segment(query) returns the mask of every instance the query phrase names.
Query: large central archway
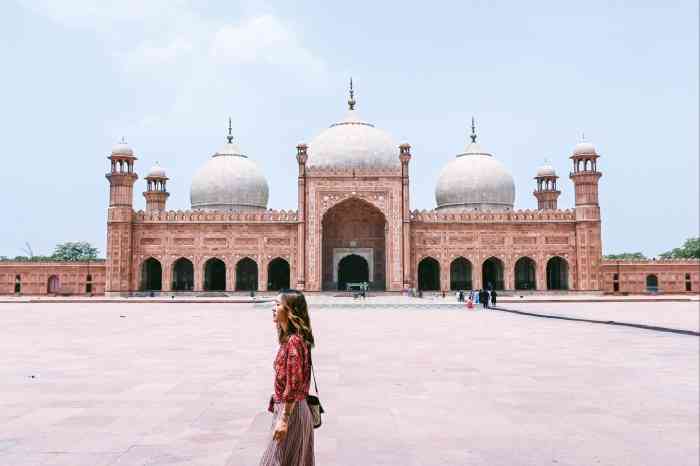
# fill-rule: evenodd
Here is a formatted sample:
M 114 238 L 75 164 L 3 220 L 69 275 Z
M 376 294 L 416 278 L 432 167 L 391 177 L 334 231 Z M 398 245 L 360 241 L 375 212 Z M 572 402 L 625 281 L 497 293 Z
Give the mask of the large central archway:
M 386 286 L 386 255 L 385 251 L 386 219 L 382 212 L 368 202 L 355 198 L 351 198 L 337 204 L 326 212 L 322 221 L 322 290 L 336 290 L 340 289 L 341 278 L 339 274 L 341 262 L 350 254 L 358 257 L 366 262 L 368 266 L 367 279 L 358 281 L 368 281 L 372 290 L 384 290 Z M 342 249 L 344 257 L 333 253 Z M 344 282 L 353 282 L 343 276 Z

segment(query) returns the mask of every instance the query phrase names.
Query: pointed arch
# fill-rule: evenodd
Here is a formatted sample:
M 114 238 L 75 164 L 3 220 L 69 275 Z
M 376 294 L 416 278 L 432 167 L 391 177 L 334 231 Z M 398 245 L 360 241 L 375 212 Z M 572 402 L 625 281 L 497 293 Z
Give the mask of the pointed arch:
M 517 260 L 514 267 L 515 289 L 520 290 L 536 290 L 536 264 L 534 260 L 526 255 Z
M 440 290 L 440 264 L 435 258 L 428 256 L 420 261 L 418 265 L 418 289 L 425 291 L 436 291 Z
M 467 259 L 460 256 L 453 260 L 450 265 L 450 289 L 454 291 L 459 290 L 472 290 L 472 263 Z
M 289 288 L 290 286 L 290 265 L 288 261 L 280 257 L 277 257 L 268 263 L 268 269 L 267 278 L 268 284 L 267 289 L 270 291 L 277 291 Z
M 192 262 L 188 258 L 181 257 L 174 262 L 172 268 L 172 291 L 192 291 L 194 287 L 194 267 Z
M 258 291 L 258 266 L 256 262 L 249 257 L 244 257 L 237 262 L 236 267 L 236 278 L 235 291 Z
M 149 257 L 142 262 L 140 269 L 141 273 L 140 286 L 140 291 L 162 291 L 162 266 L 159 260 L 152 257 Z
M 552 290 L 565 290 L 569 289 L 568 278 L 568 262 L 563 258 L 559 256 L 554 256 L 548 260 L 546 268 L 547 289 Z
M 658 292 L 659 288 L 658 279 L 657 275 L 653 274 L 648 274 L 645 279 L 646 291 L 650 293 L 654 293 Z
M 482 286 L 484 289 L 499 290 L 504 290 L 504 264 L 502 260 L 494 256 L 492 256 L 485 260 L 482 265 Z
M 206 291 L 226 291 L 226 266 L 223 260 L 215 257 L 212 257 L 205 262 L 204 267 L 204 284 L 203 289 Z

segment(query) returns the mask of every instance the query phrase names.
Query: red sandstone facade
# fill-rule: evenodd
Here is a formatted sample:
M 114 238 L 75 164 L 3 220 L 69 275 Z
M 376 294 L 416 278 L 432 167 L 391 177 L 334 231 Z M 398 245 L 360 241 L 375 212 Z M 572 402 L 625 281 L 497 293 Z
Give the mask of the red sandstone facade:
M 571 178 L 575 191 L 575 209 L 557 209 L 559 190 L 554 173 L 538 173 L 535 194 L 539 210 L 483 212 L 410 211 L 409 190 L 410 145 L 399 146 L 400 169 L 342 170 L 307 167 L 307 146 L 297 146 L 298 184 L 298 210 L 238 212 L 210 211 L 167 211 L 166 175 L 147 176 L 146 211 L 133 211 L 133 188 L 137 179 L 134 154 L 111 154 L 110 159 L 106 261 L 71 263 L 0 262 L 0 294 L 91 294 L 126 295 L 141 292 L 267 291 L 291 286 L 306 291 L 336 290 L 356 280 L 370 281 L 372 289 L 397 292 L 410 288 L 439 291 L 488 287 L 509 290 L 565 290 L 630 293 L 659 292 L 670 293 L 699 292 L 699 261 L 603 261 L 598 185 L 601 174 L 597 169 L 598 154 L 573 153 Z

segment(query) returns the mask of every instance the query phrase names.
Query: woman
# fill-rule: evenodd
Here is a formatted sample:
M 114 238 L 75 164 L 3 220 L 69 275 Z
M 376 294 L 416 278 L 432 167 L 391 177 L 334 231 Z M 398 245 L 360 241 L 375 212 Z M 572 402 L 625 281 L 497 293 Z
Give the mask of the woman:
M 269 410 L 274 413 L 272 436 L 259 466 L 314 466 L 314 443 L 312 415 L 306 401 L 309 391 L 311 372 L 311 349 L 315 346 L 305 297 L 301 292 L 294 290 L 283 291 L 276 299 L 273 311 L 273 320 L 276 324 L 280 346 L 273 365 L 275 373 L 274 394 L 271 399 Z

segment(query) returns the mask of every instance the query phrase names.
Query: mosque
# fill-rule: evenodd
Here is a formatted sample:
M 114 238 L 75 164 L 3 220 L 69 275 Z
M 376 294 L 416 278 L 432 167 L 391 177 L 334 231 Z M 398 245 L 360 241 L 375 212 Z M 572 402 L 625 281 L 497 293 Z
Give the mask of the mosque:
M 569 176 L 575 192 L 575 206 L 570 209 L 559 209 L 560 181 L 556 172 L 548 163 L 534 170 L 533 195 L 537 200 L 538 210 L 515 210 L 515 182 L 507 167 L 479 143 L 474 121 L 469 142 L 446 162 L 435 184 L 436 209 L 428 211 L 411 210 L 409 196 L 411 145 L 397 144 L 390 135 L 364 119 L 358 111 L 351 82 L 347 114 L 307 143 L 296 146 L 298 173 L 298 207 L 296 211 L 268 210 L 269 185 L 254 159 L 234 141 L 230 121 L 225 143 L 193 175 L 190 194 L 191 210 L 168 210 L 167 173 L 156 165 L 145 176 L 146 211 L 133 211 L 133 190 L 137 180 L 135 151 L 123 141 L 114 146 L 109 156 L 106 260 L 87 263 L 0 263 L 1 293 L 48 294 L 91 294 L 128 295 L 142 293 L 270 291 L 291 287 L 310 292 L 346 290 L 349 284 L 367 283 L 373 291 L 400 292 L 412 289 L 441 292 L 484 288 L 531 291 L 560 290 L 595 292 L 698 292 L 698 261 L 604 261 L 602 257 L 601 214 L 598 199 L 600 155 L 589 141 L 573 146 Z

